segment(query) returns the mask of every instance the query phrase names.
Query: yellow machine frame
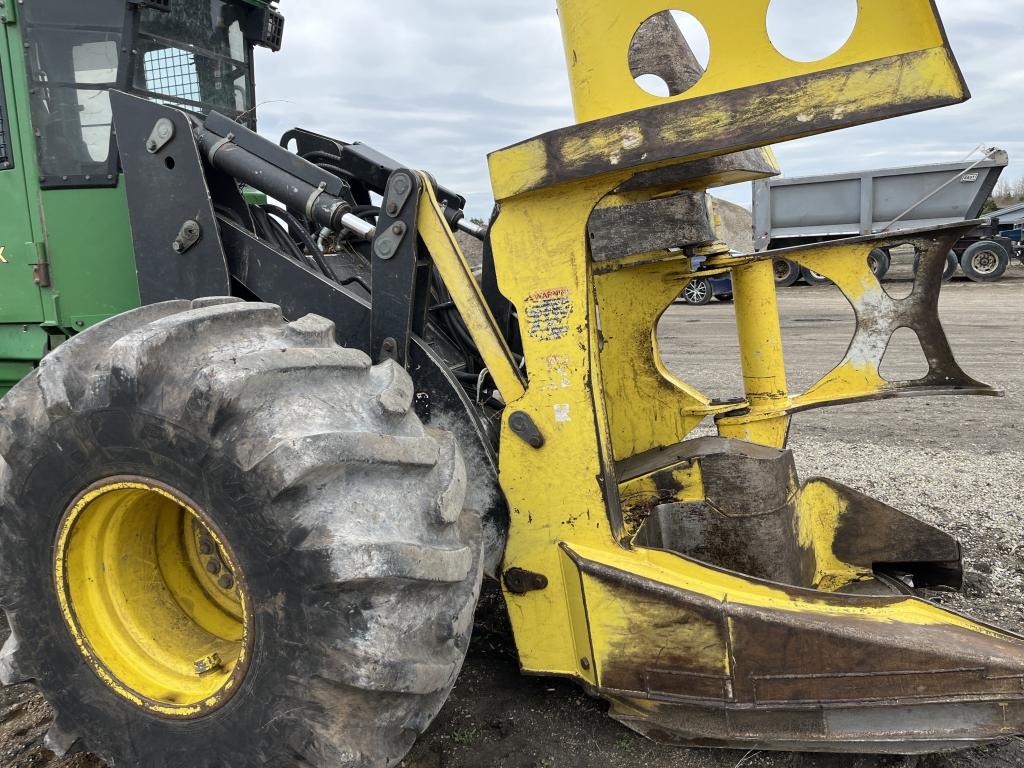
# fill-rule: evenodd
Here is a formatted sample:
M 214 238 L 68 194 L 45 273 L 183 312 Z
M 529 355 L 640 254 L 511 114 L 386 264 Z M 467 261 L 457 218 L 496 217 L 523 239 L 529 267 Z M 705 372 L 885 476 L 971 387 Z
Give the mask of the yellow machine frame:
M 731 256 L 713 237 L 686 246 L 595 256 L 595 214 L 624 215 L 686 195 L 699 202 L 707 188 L 776 172 L 769 144 L 962 101 L 969 97 L 932 0 L 860 0 L 856 30 L 833 56 L 811 64 L 790 61 L 773 48 L 763 22 L 770 0 L 749 0 L 740 14 L 712 0 L 677 1 L 561 0 L 559 8 L 578 124 L 491 154 L 490 171 L 500 212 L 490 232 L 500 290 L 518 312 L 528 377 L 526 386 L 429 191 L 420 206 L 421 233 L 507 404 L 501 435 L 500 480 L 512 517 L 504 563 L 505 595 L 524 671 L 572 677 L 613 702 L 613 715 L 646 734 L 683 743 L 914 752 L 992 738 L 1021 729 L 1022 639 L 907 595 L 865 596 L 844 593 L 875 580 L 875 563 L 918 556 L 905 542 L 933 542 L 931 561 L 959 559 L 956 543 L 888 507 L 826 480 L 799 485 L 784 448 L 793 413 L 812 407 L 923 393 L 999 394 L 966 376 L 952 359 L 935 310 L 944 257 L 960 229 L 873 236 L 789 251 L 785 256 L 832 279 L 858 312 L 858 330 L 845 360 L 802 395 L 789 392 L 770 255 Z M 702 561 L 664 544 L 650 545 L 644 527 L 658 516 L 706 503 L 727 519 L 722 461 L 774 469 L 783 517 L 777 538 L 763 541 L 766 557 L 800 561 L 789 579 Z M 654 332 L 660 317 L 697 273 L 732 275 L 745 392 L 740 400 L 719 404 L 667 371 Z M 628 64 L 630 45 L 644 21 L 672 9 L 688 11 L 704 24 L 712 43 L 708 70 L 690 89 L 661 99 L 640 89 Z M 866 264 L 871 249 L 910 242 L 924 255 L 914 295 L 902 301 L 889 298 Z M 930 362 L 929 376 L 914 382 L 887 382 L 878 371 L 891 334 L 900 326 L 916 330 Z M 687 441 L 695 427 L 711 416 L 720 437 Z M 883 713 L 902 706 L 901 738 L 893 739 Z M 512 572 L 531 575 L 526 588 L 506 577 Z

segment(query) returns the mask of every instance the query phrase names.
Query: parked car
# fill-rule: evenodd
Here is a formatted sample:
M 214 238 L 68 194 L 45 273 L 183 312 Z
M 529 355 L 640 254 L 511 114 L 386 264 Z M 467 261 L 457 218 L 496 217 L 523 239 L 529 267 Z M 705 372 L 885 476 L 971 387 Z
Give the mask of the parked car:
M 690 305 L 706 305 L 714 299 L 724 302 L 730 302 L 733 297 L 733 290 L 731 278 L 727 275 L 705 278 L 698 278 L 691 281 L 685 286 L 680 296 L 680 301 Z

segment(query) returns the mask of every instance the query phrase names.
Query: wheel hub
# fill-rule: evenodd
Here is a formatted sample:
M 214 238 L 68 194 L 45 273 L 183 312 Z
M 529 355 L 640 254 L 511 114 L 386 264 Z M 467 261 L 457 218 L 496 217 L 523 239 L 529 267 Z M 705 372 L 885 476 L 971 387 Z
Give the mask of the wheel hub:
M 182 494 L 161 483 L 138 477 L 113 477 L 89 487 L 68 507 L 60 526 L 55 549 L 54 572 L 60 606 L 67 625 L 86 662 L 111 689 L 140 708 L 164 716 L 182 718 L 200 717 L 220 707 L 236 692 L 246 670 L 251 651 L 250 610 L 243 579 L 228 545 L 199 507 Z
M 707 285 L 702 281 L 692 281 L 685 287 L 685 297 L 691 302 L 700 302 L 707 296 Z
M 999 260 L 994 252 L 989 250 L 985 250 L 979 252 L 972 257 L 972 266 L 977 273 L 986 275 L 994 273 L 998 266 Z

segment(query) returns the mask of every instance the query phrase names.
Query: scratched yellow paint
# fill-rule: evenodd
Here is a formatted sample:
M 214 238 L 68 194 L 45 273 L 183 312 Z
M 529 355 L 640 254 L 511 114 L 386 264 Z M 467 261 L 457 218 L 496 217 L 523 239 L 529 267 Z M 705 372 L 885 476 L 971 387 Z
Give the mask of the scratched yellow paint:
M 491 375 L 506 403 L 512 403 L 520 398 L 524 391 L 524 383 L 511 354 L 483 297 L 482 291 L 444 218 L 442 210 L 434 192 L 431 180 L 426 174 L 422 174 L 423 194 L 420 202 L 419 233 L 429 251 L 434 255 L 437 268 L 454 302 L 466 324 Z
M 653 584 L 666 586 L 703 596 L 720 602 L 772 609 L 795 614 L 811 614 L 859 619 L 872 623 L 919 626 L 947 625 L 969 630 L 988 637 L 1005 637 L 1004 632 L 951 612 L 921 598 L 896 596 L 882 604 L 876 601 L 869 605 L 846 596 L 812 590 L 786 590 L 775 588 L 769 583 L 749 579 L 662 551 L 641 549 L 627 550 L 596 549 L 569 543 L 566 547 L 582 560 L 603 565 L 648 579 Z
M 884 290 L 867 265 L 867 255 L 874 245 L 861 242 L 818 247 L 798 254 L 800 264 L 831 279 L 857 311 L 864 307 L 878 308 L 887 306 L 895 308 L 895 302 Z M 851 345 L 844 359 L 833 369 L 804 393 L 792 399 L 794 407 L 802 407 L 853 400 L 882 393 L 892 387 L 879 373 L 881 349 L 877 358 L 870 355 L 856 345 Z
M 664 260 L 595 276 L 595 293 L 601 326 L 600 364 L 605 374 L 604 400 L 608 411 L 610 438 L 616 460 L 680 442 L 706 417 L 734 409 L 736 405 L 712 405 L 710 398 L 668 371 L 662 359 L 655 331 L 661 316 L 693 277 L 688 264 Z M 684 338 L 679 343 L 684 351 L 688 341 Z M 699 326 L 689 326 L 696 333 Z
M 853 581 L 871 576 L 871 570 L 854 566 L 840 560 L 833 552 L 833 544 L 841 519 L 848 509 L 848 502 L 842 499 L 827 484 L 811 481 L 801 491 L 798 504 L 798 539 L 801 546 L 813 551 L 815 560 L 815 575 L 813 581 L 814 587 L 826 591 L 833 591 Z
M 944 32 L 930 0 L 859 0 L 859 18 L 852 36 L 838 52 L 818 62 L 797 62 L 783 56 L 774 47 L 768 35 L 766 20 L 770 0 L 743 0 L 725 9 L 719 0 L 634 0 L 625 4 L 621 0 L 560 0 L 558 5 L 577 121 L 583 122 L 672 101 L 680 101 L 913 52 L 935 49 L 947 53 Z M 680 10 L 692 14 L 702 23 L 710 38 L 711 54 L 705 74 L 689 92 L 666 98 L 649 95 L 635 83 L 628 65 L 629 47 L 636 32 L 646 19 L 665 10 Z M 934 81 L 962 82 L 950 56 L 937 57 L 925 74 Z M 891 93 L 882 93 L 880 98 L 891 97 Z
M 666 103 L 639 90 L 629 73 L 627 49 L 634 32 L 649 15 L 674 7 L 704 20 L 712 40 L 712 59 L 704 79 L 677 101 L 734 90 L 816 74 L 787 107 L 792 137 L 843 126 L 847 108 L 916 104 L 916 110 L 965 98 L 964 88 L 930 0 L 861 0 L 861 21 L 848 45 L 833 57 L 811 64 L 792 62 L 773 51 L 763 28 L 768 0 L 748 0 L 739 11 L 716 0 L 623 3 L 619 0 L 560 1 L 576 113 L 580 122 L 621 115 L 602 130 L 558 132 L 493 153 L 489 159 L 493 188 L 502 210 L 490 233 L 499 287 L 518 312 L 528 377 L 514 410 L 527 412 L 545 438 L 542 448 L 532 448 L 508 428 L 508 408 L 502 426 L 499 480 L 510 507 L 510 528 L 503 568 L 523 568 L 547 576 L 548 587 L 523 594 L 505 593 L 522 667 L 531 672 L 565 675 L 593 684 L 624 650 L 623 637 L 649 614 L 665 627 L 659 638 L 706 649 L 705 666 L 726 674 L 729 657 L 708 626 L 672 629 L 674 606 L 651 599 L 640 608 L 576 567 L 577 559 L 619 570 L 661 595 L 667 589 L 685 590 L 706 599 L 814 618 L 843 617 L 876 625 L 947 625 L 994 637 L 998 632 L 919 600 L 896 598 L 885 606 L 823 591 L 799 591 L 716 569 L 669 552 L 631 546 L 645 501 L 665 493 L 651 473 L 622 480 L 619 462 L 683 440 L 703 417 L 716 414 L 721 434 L 777 446 L 784 445 L 790 411 L 801 401 L 787 390 L 771 265 L 762 255 L 732 259 L 711 254 L 707 265 L 717 272 L 732 271 L 738 282 L 738 330 L 745 375 L 745 401 L 721 407 L 665 369 L 653 331 L 658 319 L 692 275 L 689 256 L 676 251 L 655 252 L 594 264 L 588 248 L 587 224 L 593 209 L 676 193 L 685 186 L 617 192 L 636 173 L 746 148 L 741 137 L 724 145 L 740 102 L 720 99 L 715 109 L 694 112 L 654 137 L 646 134 L 644 115 L 625 113 Z M 842 512 L 812 488 L 795 523 L 801 543 L 817 557 L 820 584 L 829 590 L 861 573 L 829 556 Z M 867 296 L 865 252 L 821 256 L 819 268 L 857 296 Z M 671 467 L 676 500 L 701 500 L 703 493 L 699 461 L 692 468 Z M 872 387 L 871 373 L 842 373 L 811 396 L 832 397 L 849 387 Z M 688 143 L 675 158 L 648 162 L 643 148 L 650 142 Z M 553 172 L 568 166 L 582 168 L 595 159 L 602 160 L 601 171 L 552 184 Z M 834 68 L 905 55 L 886 64 L 840 74 Z M 800 263 L 819 264 L 816 254 L 807 251 Z M 693 149 L 695 136 L 711 149 Z M 657 663 L 641 651 L 641 663 Z
M 634 535 L 643 518 L 630 519 L 630 512 L 641 510 L 645 512 L 654 504 L 681 502 L 696 502 L 703 501 L 705 497 L 704 485 L 699 462 L 684 461 L 666 468 L 623 481 L 619 483 L 619 493 L 623 509 L 627 518 L 625 526 L 630 538 Z

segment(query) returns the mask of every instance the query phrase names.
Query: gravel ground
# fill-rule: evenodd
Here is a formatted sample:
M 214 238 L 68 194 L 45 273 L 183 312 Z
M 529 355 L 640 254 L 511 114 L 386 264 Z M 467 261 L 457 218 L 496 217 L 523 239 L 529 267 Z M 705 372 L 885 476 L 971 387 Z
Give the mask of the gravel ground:
M 912 398 L 800 414 L 790 439 L 802 476 L 824 475 L 860 489 L 956 534 L 964 543 L 969 574 L 967 595 L 941 595 L 945 603 L 1024 632 L 1024 535 L 1020 523 L 1024 502 L 1020 472 L 1024 450 L 1019 434 L 1024 423 L 1024 269 L 1018 266 L 999 284 L 982 286 L 956 280 L 943 292 L 942 318 L 964 368 L 973 376 L 1005 390 L 1007 398 Z M 964 753 L 918 757 L 843 756 L 677 749 L 651 744 L 606 717 L 604 706 L 568 682 L 519 675 L 499 596 L 490 586 L 481 602 L 477 630 L 466 666 L 449 704 L 403 764 L 407 768 L 916 768 L 1020 768 L 1024 763 L 1019 741 Z M 732 308 L 718 303 L 705 307 L 673 306 L 660 327 L 660 337 L 668 366 L 715 397 L 741 390 Z M 787 367 L 796 386 L 808 386 L 842 357 L 853 326 L 852 313 L 834 288 L 795 287 L 782 292 L 780 300 L 787 346 Z M 41 742 L 50 714 L 45 702 L 29 685 L 0 689 L 0 768 L 96 768 L 102 764 L 83 754 L 56 761 Z M 896 268 L 892 291 L 909 287 L 907 263 Z M 893 373 L 912 373 L 914 362 L 893 362 Z

